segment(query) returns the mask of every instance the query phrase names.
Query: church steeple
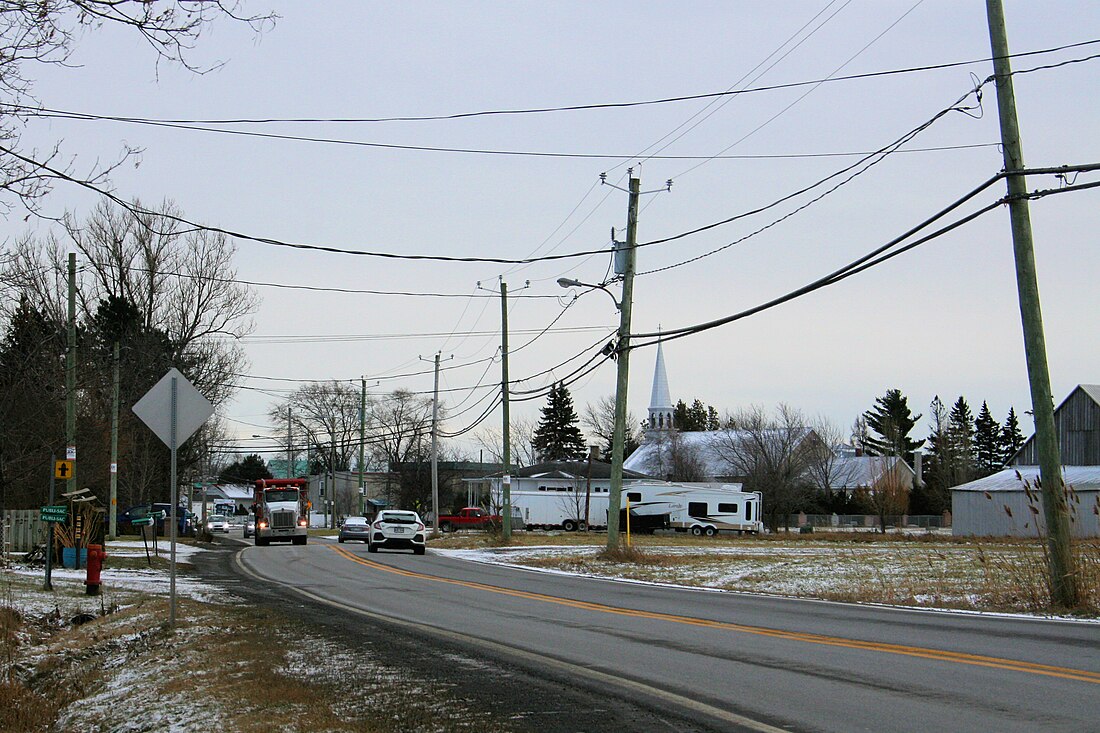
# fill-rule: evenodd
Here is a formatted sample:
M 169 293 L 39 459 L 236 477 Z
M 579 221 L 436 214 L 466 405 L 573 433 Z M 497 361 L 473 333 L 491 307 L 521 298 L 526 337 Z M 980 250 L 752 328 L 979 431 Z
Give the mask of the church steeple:
M 648 431 L 659 431 L 670 430 L 673 426 L 674 405 L 672 404 L 663 354 L 662 343 L 658 344 L 650 404 L 648 410 Z

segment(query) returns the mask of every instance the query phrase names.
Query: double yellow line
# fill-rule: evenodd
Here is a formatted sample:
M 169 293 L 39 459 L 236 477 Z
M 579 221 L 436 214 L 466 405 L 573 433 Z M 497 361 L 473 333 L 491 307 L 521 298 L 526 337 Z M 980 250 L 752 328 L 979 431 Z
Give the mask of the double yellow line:
M 334 551 L 349 560 L 369 568 L 416 579 L 441 583 L 579 609 L 622 616 L 663 621 L 814 644 L 870 651 L 1047 676 L 1096 684 L 1100 684 L 1100 672 L 1089 671 L 1002 658 L 895 644 L 848 639 L 823 635 L 774 629 L 663 613 L 631 609 L 494 586 L 475 582 L 452 579 L 395 568 L 360 557 L 343 548 L 333 547 Z

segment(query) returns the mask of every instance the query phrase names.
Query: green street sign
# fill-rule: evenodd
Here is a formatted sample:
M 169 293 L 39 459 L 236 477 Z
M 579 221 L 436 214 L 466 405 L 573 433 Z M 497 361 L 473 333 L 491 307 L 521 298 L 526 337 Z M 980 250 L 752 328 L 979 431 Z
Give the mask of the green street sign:
M 136 526 L 149 526 L 153 524 L 153 519 L 150 515 L 149 517 L 134 519 L 131 521 L 131 525 Z
M 50 522 L 63 522 L 67 520 L 68 514 L 67 506 L 47 506 L 41 507 L 40 514 L 40 520 Z
M 149 513 L 148 516 L 149 518 L 158 520 L 166 518 L 166 513 L 163 509 L 158 511 Z

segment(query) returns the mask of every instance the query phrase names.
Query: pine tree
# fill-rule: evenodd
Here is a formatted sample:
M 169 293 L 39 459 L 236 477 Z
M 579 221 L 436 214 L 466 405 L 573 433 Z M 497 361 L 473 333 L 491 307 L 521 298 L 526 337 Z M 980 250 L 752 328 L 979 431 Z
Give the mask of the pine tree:
M 912 462 L 911 453 L 925 442 L 911 439 L 909 435 L 921 415 L 912 415 L 906 398 L 899 389 L 889 389 L 883 397 L 876 398 L 875 406 L 863 414 L 867 426 L 874 434 L 867 437 L 864 448 L 869 455 L 902 457 L 908 464 Z
M 1020 430 L 1018 421 L 1014 408 L 1010 407 L 1006 420 L 1000 431 L 999 444 L 1001 467 L 1005 467 L 1026 441 Z
M 923 487 L 914 490 L 911 500 L 911 510 L 918 514 L 938 514 L 950 507 L 950 492 L 952 468 L 952 457 L 950 453 L 948 440 L 949 426 L 947 410 L 937 394 L 930 404 L 930 413 L 931 431 L 927 440 L 927 459 L 923 464 Z
M 976 471 L 976 479 L 996 472 L 1004 464 L 1001 458 L 1000 439 L 1000 429 L 998 424 L 991 416 L 987 403 L 983 401 L 979 414 L 974 423 L 973 449 Z
M 571 395 L 563 383 L 551 387 L 547 404 L 542 410 L 542 416 L 532 441 L 533 446 L 543 460 L 556 461 L 582 458 L 586 453 L 585 439 L 578 425 L 579 419 L 575 411 Z
M 973 446 L 974 432 L 974 419 L 970 408 L 964 397 L 960 395 L 952 407 L 949 417 L 947 440 L 949 453 L 951 460 L 950 486 L 956 486 L 974 479 L 975 465 Z
M 705 405 L 700 399 L 694 399 L 690 407 L 682 400 L 678 401 L 673 414 L 673 424 L 678 431 L 685 432 L 696 432 L 712 430 L 718 430 L 720 426 L 720 421 L 717 410 L 712 406 Z

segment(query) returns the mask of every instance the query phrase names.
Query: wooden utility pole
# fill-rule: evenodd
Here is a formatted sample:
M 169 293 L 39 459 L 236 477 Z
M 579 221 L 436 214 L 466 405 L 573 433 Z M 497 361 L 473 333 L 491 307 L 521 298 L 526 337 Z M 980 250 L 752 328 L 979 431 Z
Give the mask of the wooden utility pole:
M 366 394 L 366 381 L 364 376 L 361 380 L 360 423 L 360 427 L 358 463 L 358 483 L 359 505 L 359 516 L 365 515 L 365 509 L 366 493 L 364 479 L 365 428 Z
M 617 371 L 614 426 L 608 512 L 608 533 L 607 546 L 609 550 L 617 549 L 619 541 L 619 519 L 623 473 L 627 408 L 627 394 L 629 371 L 630 328 L 635 264 L 638 203 L 640 196 L 640 179 L 631 176 L 629 184 L 628 220 L 622 295 L 620 310 L 620 324 L 616 348 L 617 360 Z
M 109 512 L 109 537 L 113 540 L 117 538 L 117 484 L 118 462 L 118 438 L 120 399 L 120 344 L 116 339 L 113 350 L 113 387 L 111 429 L 110 485 Z
M 73 461 L 72 470 L 66 482 L 66 493 L 75 492 L 77 488 L 76 479 L 77 472 L 76 437 L 76 360 L 77 356 L 76 333 L 76 253 L 68 253 L 68 312 L 66 366 L 66 417 L 65 421 L 66 459 Z
M 502 426 L 502 538 L 505 543 L 509 542 L 511 537 L 510 457 L 510 416 L 509 411 L 508 334 L 507 284 L 501 278 L 500 283 L 502 318 Z
M 1040 464 L 1041 492 L 1046 527 L 1053 602 L 1064 609 L 1078 606 L 1077 579 L 1071 547 L 1069 523 L 1054 416 L 1044 332 L 1042 321 L 1025 178 L 1022 172 L 1024 163 L 1016 110 L 1008 45 L 1001 0 L 987 0 L 987 13 L 996 84 L 1004 163 L 1007 175 L 1008 201 L 1014 250 L 1019 302 L 1036 435 L 1036 446 Z

